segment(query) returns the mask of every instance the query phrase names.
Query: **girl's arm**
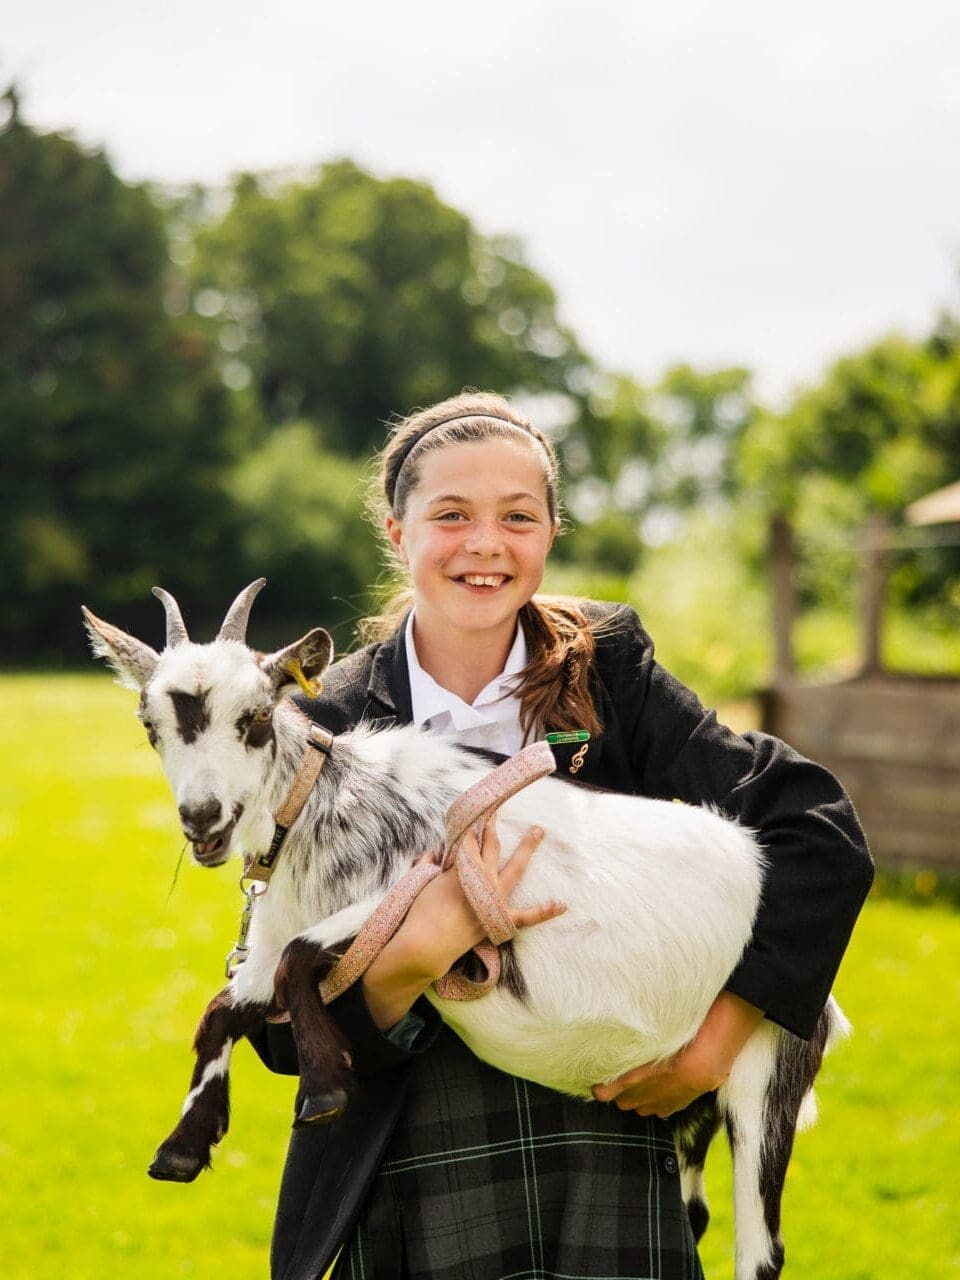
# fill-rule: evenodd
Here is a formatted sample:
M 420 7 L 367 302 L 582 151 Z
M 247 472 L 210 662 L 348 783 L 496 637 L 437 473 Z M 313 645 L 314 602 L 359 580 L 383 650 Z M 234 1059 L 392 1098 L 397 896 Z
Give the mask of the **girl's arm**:
M 612 1101 L 622 1110 L 633 1110 L 642 1115 L 668 1116 L 685 1107 L 702 1095 L 718 1088 L 725 1082 L 735 1059 L 763 1018 L 763 1011 L 725 990 L 717 998 L 695 1038 L 679 1052 L 663 1062 L 638 1067 L 611 1083 L 593 1087 L 594 1097 L 600 1101 Z

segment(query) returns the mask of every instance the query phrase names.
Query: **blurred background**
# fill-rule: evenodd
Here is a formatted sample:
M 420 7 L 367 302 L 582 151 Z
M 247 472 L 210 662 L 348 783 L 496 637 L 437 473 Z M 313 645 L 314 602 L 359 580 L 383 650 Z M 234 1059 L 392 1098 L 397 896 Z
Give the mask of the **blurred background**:
M 173 3 L 153 13 L 102 0 L 82 8 L 41 0 L 6 23 L 0 70 L 6 90 L 0 142 L 0 430 L 3 434 L 0 641 L 8 665 L 74 665 L 83 659 L 77 600 L 153 640 L 162 634 L 152 584 L 173 589 L 202 635 L 241 584 L 263 573 L 271 582 L 255 613 L 264 643 L 323 620 L 346 645 L 382 568 L 374 536 L 361 517 L 364 470 L 389 418 L 471 386 L 511 393 L 559 440 L 565 461 L 570 530 L 558 553 L 572 567 L 564 586 L 634 599 L 681 674 L 711 698 L 750 693 L 770 672 L 764 556 L 770 515 L 789 514 L 801 544 L 801 602 L 815 611 L 799 638 L 801 665 L 852 663 L 857 536 L 872 511 L 901 524 L 908 503 L 960 477 L 960 168 L 954 163 L 960 126 L 959 13 L 951 4 L 815 4 L 800 17 L 757 3 L 653 5 L 485 5 L 482 23 L 437 2 L 357 13 L 284 0 L 267 16 L 246 5 Z M 949 534 L 895 544 L 889 584 L 893 666 L 956 668 L 960 554 Z
M 572 4 L 489 0 L 479 11 L 428 0 L 350 8 L 279 0 L 273 5 L 38 1 L 7 16 L 0 46 L 0 574 L 0 827 L 23 895 L 60 929 L 10 1010 L 15 1062 L 45 1093 L 52 1128 L 75 1136 L 57 1158 L 80 1187 L 75 1231 L 60 1230 L 28 1108 L 0 1149 L 42 1210 L 19 1223 L 20 1276 L 208 1273 L 182 1217 L 149 1186 L 128 1225 L 104 1224 L 103 1197 L 128 1195 L 127 1162 L 146 1163 L 144 1096 L 124 1094 L 103 1058 L 137 1059 L 175 1106 L 191 1026 L 229 945 L 235 905 L 214 878 L 191 873 L 167 901 L 178 840 L 172 807 L 122 696 L 88 666 L 78 604 L 160 646 L 164 615 L 149 590 L 157 582 L 177 594 L 194 637 L 208 638 L 241 585 L 266 575 L 249 634 L 264 649 L 322 623 L 345 650 L 388 576 L 364 507 L 371 458 L 391 417 L 473 386 L 508 393 L 556 439 L 566 471 L 566 528 L 547 587 L 632 602 L 657 640 L 660 659 L 739 727 L 763 723 L 836 768 L 862 809 L 882 870 L 856 984 L 864 1059 L 839 1065 L 852 1114 L 872 1096 L 874 1129 L 891 1143 L 857 1165 L 840 1138 L 807 1184 L 819 1233 L 857 1180 L 864 1195 L 834 1227 L 842 1261 L 808 1258 L 807 1277 L 960 1274 L 960 1240 L 927 1144 L 957 1162 L 956 1064 L 933 1049 L 906 1068 L 897 1054 L 925 1043 L 916 1021 L 894 1026 L 874 1004 L 885 991 L 931 989 L 931 1022 L 955 1015 L 960 934 L 954 903 L 960 850 L 960 584 L 960 440 L 960 9 L 944 0 L 814 0 L 801 10 L 747 0 Z M 265 1118 L 252 1180 L 256 1221 L 239 1234 L 216 1194 L 200 1190 L 238 1275 L 262 1275 L 274 1177 L 287 1094 Z M 851 1267 L 851 1233 L 865 1234 L 878 1209 L 906 1252 L 893 1270 Z M 928 1104 L 895 1118 L 906 1080 L 922 1081 Z M 35 912 L 22 913 L 18 946 L 36 948 Z M 870 1093 L 879 1042 L 892 1075 Z M 132 841 L 139 847 L 134 900 L 124 860 Z M 81 1234 L 103 1247 L 81 1260 L 72 1242 Z M 909 1175 L 866 1173 L 894 1169 L 907 1143 Z M 223 1180 L 244 1177 L 242 1146 Z M 933 1214 L 940 1245 L 920 1244 Z M 103 1101 L 105 1071 L 122 1117 Z M 118 1005 L 116 963 L 130 967 Z

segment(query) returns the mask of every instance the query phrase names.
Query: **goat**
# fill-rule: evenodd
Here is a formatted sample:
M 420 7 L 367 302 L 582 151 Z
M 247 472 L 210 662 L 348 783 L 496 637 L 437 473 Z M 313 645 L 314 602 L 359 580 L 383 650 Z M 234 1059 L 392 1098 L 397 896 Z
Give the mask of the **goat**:
M 505 848 L 550 814 L 546 839 L 511 899 L 520 908 L 551 897 L 567 902 L 567 914 L 519 934 L 512 944 L 514 982 L 502 983 L 483 999 L 454 1003 L 428 992 L 441 1016 L 480 1058 L 507 1072 L 589 1100 L 590 1086 L 678 1052 L 692 1038 L 749 940 L 762 886 L 763 854 L 753 833 L 707 808 L 593 791 L 565 780 L 544 778 L 508 800 L 499 818 Z M 451 740 L 403 726 L 374 732 L 362 725 L 336 738 L 329 759 L 289 832 L 269 887 L 256 901 L 247 959 L 206 1009 L 197 1032 L 195 1069 L 179 1123 L 158 1150 L 149 1172 L 160 1180 L 191 1181 L 210 1163 L 211 1148 L 228 1130 L 228 1065 L 234 1043 L 266 1017 L 288 1010 L 302 1067 L 295 1124 L 325 1119 L 341 1111 L 350 1088 L 349 1048 L 323 1007 L 317 988 L 341 950 L 421 853 L 440 844 L 449 804 L 490 768 L 484 760 Z M 237 596 L 213 644 L 192 644 L 174 598 L 156 587 L 167 613 L 167 644 L 162 654 L 83 610 L 93 647 L 140 696 L 138 714 L 164 765 L 195 860 L 205 867 L 223 865 L 235 846 L 259 852 L 271 842 L 274 819 L 307 748 L 308 721 L 286 697 L 301 679 L 316 680 L 329 664 L 333 642 L 319 627 L 275 654 L 256 654 L 245 646 L 247 618 L 262 579 Z M 781 1272 L 780 1197 L 799 1116 L 811 1112 L 812 1084 L 828 1041 L 848 1027 L 831 997 L 808 1044 L 766 1020 L 754 1031 L 723 1086 L 672 1118 L 684 1200 L 698 1240 L 708 1222 L 702 1175 L 708 1146 L 723 1120 L 733 1149 L 737 1243 L 737 1280 L 773 1280 Z

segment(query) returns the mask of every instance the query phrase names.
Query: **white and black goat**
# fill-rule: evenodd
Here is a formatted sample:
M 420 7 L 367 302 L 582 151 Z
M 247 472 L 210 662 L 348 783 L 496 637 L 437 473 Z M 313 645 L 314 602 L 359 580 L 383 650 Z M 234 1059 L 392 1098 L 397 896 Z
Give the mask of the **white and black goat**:
M 591 1086 L 675 1053 L 692 1038 L 749 940 L 763 877 L 763 855 L 751 832 L 705 808 L 595 791 L 549 777 L 531 785 L 504 804 L 498 823 L 506 853 L 532 824 L 544 825 L 547 835 L 511 900 L 516 907 L 559 898 L 569 907 L 560 918 L 521 932 L 512 944 L 511 979 L 478 1001 L 452 1002 L 428 993 L 441 1015 L 480 1058 L 505 1071 L 588 1100 Z M 288 835 L 268 890 L 258 899 L 250 932 L 248 958 L 208 1007 L 197 1030 L 195 1069 L 180 1121 L 156 1154 L 150 1173 L 159 1178 L 190 1182 L 210 1161 L 210 1149 L 228 1129 L 228 1062 L 234 1043 L 269 1014 L 288 1010 L 301 1062 L 298 1124 L 340 1109 L 351 1085 L 345 1044 L 319 999 L 318 986 L 338 953 L 420 854 L 442 843 L 446 809 L 491 766 L 452 740 L 405 727 L 372 732 L 362 726 L 335 739 L 328 762 Z M 249 609 L 262 580 L 240 593 L 213 644 L 191 644 L 175 600 L 157 589 L 167 611 L 167 645 L 162 654 L 84 611 L 94 648 L 140 696 L 139 715 L 164 764 L 196 862 L 218 866 L 236 849 L 263 851 L 274 833 L 273 815 L 285 797 L 306 749 L 308 722 L 284 696 L 294 690 L 292 662 L 309 678 L 319 678 L 331 658 L 331 640 L 320 628 L 270 656 L 251 652 L 244 640 Z M 734 1157 L 738 1280 L 770 1280 L 781 1271 L 780 1198 L 795 1131 L 828 1040 L 847 1025 L 831 999 L 809 1044 L 765 1020 L 737 1058 L 726 1084 L 672 1119 L 686 1204 L 698 1239 L 708 1221 L 701 1174 L 709 1143 L 724 1120 Z

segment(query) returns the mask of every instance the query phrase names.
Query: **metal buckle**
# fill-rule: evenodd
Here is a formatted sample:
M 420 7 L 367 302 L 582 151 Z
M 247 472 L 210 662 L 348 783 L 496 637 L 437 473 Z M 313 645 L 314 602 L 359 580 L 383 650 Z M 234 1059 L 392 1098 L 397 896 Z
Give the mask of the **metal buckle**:
M 232 979 L 239 968 L 246 960 L 250 949 L 247 943 L 255 902 L 266 891 L 267 885 L 259 880 L 251 880 L 245 875 L 240 878 L 239 886 L 244 896 L 244 904 L 241 913 L 236 944 L 226 958 L 225 967 L 226 978 Z

